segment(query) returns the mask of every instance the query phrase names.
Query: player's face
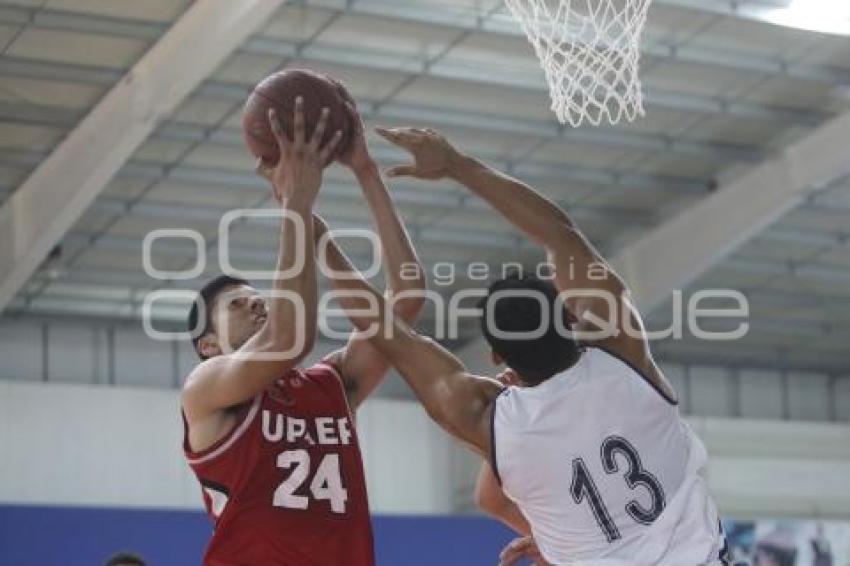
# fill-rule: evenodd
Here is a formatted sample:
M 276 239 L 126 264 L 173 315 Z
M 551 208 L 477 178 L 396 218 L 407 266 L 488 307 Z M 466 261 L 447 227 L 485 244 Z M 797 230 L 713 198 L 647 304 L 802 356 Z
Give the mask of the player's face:
M 228 287 L 217 297 L 213 309 L 216 334 L 219 340 L 221 349 L 226 353 L 228 349 L 224 347 L 225 343 L 229 344 L 229 351 L 238 349 L 260 329 L 266 321 L 267 313 L 265 302 L 255 288 L 245 285 Z

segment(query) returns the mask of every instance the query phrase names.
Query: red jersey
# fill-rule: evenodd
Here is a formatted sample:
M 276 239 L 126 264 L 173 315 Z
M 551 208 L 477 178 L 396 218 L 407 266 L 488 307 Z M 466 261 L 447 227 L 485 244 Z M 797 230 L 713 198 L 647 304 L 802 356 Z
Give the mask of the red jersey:
M 206 510 L 216 525 L 204 559 L 205 566 L 370 566 L 374 564 L 373 542 L 362 460 L 355 429 L 339 373 L 330 363 L 323 362 L 304 370 L 294 369 L 257 397 L 243 409 L 236 425 L 226 436 L 202 452 L 194 452 L 189 448 L 188 433 L 184 435 L 184 454 L 201 484 Z

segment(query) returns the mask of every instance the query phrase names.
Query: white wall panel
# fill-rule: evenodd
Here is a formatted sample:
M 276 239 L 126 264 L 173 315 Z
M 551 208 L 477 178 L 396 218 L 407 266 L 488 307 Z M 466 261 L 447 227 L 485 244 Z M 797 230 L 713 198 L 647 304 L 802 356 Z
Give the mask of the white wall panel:
M 829 419 L 829 412 L 828 408 L 831 403 L 827 376 L 818 374 L 805 373 L 788 373 L 789 418 L 796 420 L 807 420 L 824 421 Z
M 49 325 L 48 334 L 48 380 L 52 382 L 66 382 L 91 383 L 94 379 L 96 363 L 95 355 L 96 351 L 93 344 L 95 333 L 93 328 L 59 324 Z
M 704 440 L 710 455 L 707 475 L 710 487 L 722 513 L 738 517 L 779 516 L 850 518 L 850 426 L 820 423 L 732 419 L 693 419 L 688 420 L 696 433 Z
M 782 376 L 778 372 L 754 370 L 743 370 L 739 372 L 740 386 L 740 403 L 742 416 L 749 418 L 783 419 L 783 391 L 781 385 Z
M 805 420 L 822 420 L 843 415 L 844 420 L 850 420 L 850 400 L 845 381 L 836 381 L 834 396 L 830 391 L 827 377 L 817 374 L 797 374 L 789 379 L 791 391 L 783 391 L 785 378 L 777 372 L 744 368 L 736 371 L 722 368 L 691 367 L 678 363 L 666 363 L 661 359 L 662 367 L 679 395 L 682 413 L 704 416 L 740 416 L 746 418 L 797 418 Z M 119 384 L 169 388 L 180 383 L 198 362 L 188 340 L 179 343 L 175 362 L 172 343 L 151 341 L 140 330 L 124 325 L 111 329 L 103 324 L 88 322 L 75 323 L 63 320 L 48 322 L 49 381 L 70 382 L 108 383 L 111 374 Z M 42 322 L 4 319 L 0 321 L 0 379 L 42 381 Z M 493 376 L 499 369 L 491 363 L 489 349 L 480 341 L 474 341 L 455 352 L 473 372 Z M 402 379 L 393 370 L 374 394 L 378 398 L 409 399 L 413 396 Z M 310 364 L 343 344 L 320 339 L 306 361 Z M 109 334 L 114 333 L 114 372 L 110 371 Z
M 180 453 L 181 428 L 176 391 L 60 384 L 28 384 L 0 380 L 0 501 L 33 504 L 108 505 L 199 508 L 198 488 Z M 734 419 L 690 418 L 689 422 L 707 445 L 710 455 L 708 480 L 723 513 L 739 516 L 778 515 L 850 518 L 850 425 Z M 416 402 L 380 400 L 368 401 L 358 415 L 373 511 L 381 513 L 444 513 L 456 508 L 469 508 L 472 486 L 481 460 L 464 452 L 433 424 Z
M 62 384 L 26 384 L 0 380 L 0 503 L 163 507 L 170 508 L 200 508 L 200 490 L 183 458 L 180 446 L 182 433 L 177 390 Z M 451 511 L 450 439 L 430 422 L 422 409 L 415 403 L 372 399 L 358 413 L 358 428 L 362 439 L 372 511 L 387 513 L 445 513 Z
M 371 503 L 374 511 L 389 513 L 449 513 L 452 508 L 450 465 L 451 440 L 427 416 L 424 410 L 416 403 L 408 401 L 384 400 L 367 401 L 357 415 L 358 429 L 363 442 L 364 458 Z
M 672 386 L 678 397 L 681 412 L 686 413 L 690 411 L 690 390 L 686 374 L 687 368 L 681 364 L 667 363 L 661 363 L 661 368 L 665 376 Z
M 190 341 L 183 341 L 178 344 L 178 371 L 177 382 L 182 385 L 183 382 L 192 370 L 200 361 Z
M 148 387 L 171 387 L 174 371 L 171 344 L 166 342 L 151 340 L 140 330 L 122 327 L 115 330 L 115 357 L 116 383 L 123 385 L 130 385 Z
M 835 400 L 836 418 L 841 421 L 850 421 L 850 375 L 837 377 L 835 384 Z
M 690 387 L 691 395 L 690 399 L 691 407 L 690 413 L 699 416 L 730 416 L 734 413 L 730 401 L 732 393 L 731 389 L 732 385 L 730 376 L 728 371 L 722 368 L 715 368 L 700 366 L 692 366 L 690 370 Z
M 42 379 L 42 333 L 40 325 L 28 322 L 4 322 L 0 327 L 0 374 L 4 379 L 25 380 L 31 381 Z
M 121 388 L 66 384 L 21 384 L 0 381 L 0 453 L 3 457 L 0 467 L 0 501 L 51 504 L 198 507 L 200 498 L 180 451 L 181 426 L 176 391 Z
M 110 331 L 105 327 L 94 327 L 95 339 L 93 344 L 95 364 L 93 378 L 93 383 L 104 384 L 108 383 L 110 378 L 110 370 L 109 337 Z
M 503 368 L 493 364 L 491 356 L 491 351 L 485 341 L 478 340 L 474 340 L 454 353 L 460 359 L 461 359 L 471 372 L 480 375 L 494 375 Z

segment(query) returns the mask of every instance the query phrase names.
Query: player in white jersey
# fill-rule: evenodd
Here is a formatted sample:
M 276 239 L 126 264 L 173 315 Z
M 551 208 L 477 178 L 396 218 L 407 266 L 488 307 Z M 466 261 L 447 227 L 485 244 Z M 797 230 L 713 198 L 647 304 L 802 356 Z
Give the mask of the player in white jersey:
M 497 514 L 521 532 L 529 529 L 543 559 L 552 564 L 615 565 L 687 565 L 724 563 L 725 543 L 716 508 L 699 473 L 706 463 L 706 451 L 678 414 L 676 395 L 652 357 L 639 314 L 629 298 L 629 291 L 563 210 L 530 187 L 464 155 L 433 130 L 400 128 L 378 132 L 414 155 L 415 163 L 393 168 L 389 175 L 408 175 L 425 179 L 452 178 L 489 203 L 519 230 L 546 249 L 553 274 L 552 281 L 522 274 L 495 282 L 484 299 L 482 325 L 496 363 L 505 363 L 522 385 L 507 387 L 493 379 L 471 375 L 452 354 L 391 316 L 391 308 L 369 284 L 355 277 L 334 283 L 338 289 L 355 291 L 339 300 L 357 328 L 373 332 L 372 343 L 395 365 L 434 420 L 489 461 L 493 469 L 483 471 L 482 500 L 499 499 L 502 491 L 486 487 L 496 470 L 507 498 Z M 344 255 L 331 243 L 327 257 L 331 269 L 356 273 Z M 518 552 L 507 553 L 505 562 L 516 560 Z

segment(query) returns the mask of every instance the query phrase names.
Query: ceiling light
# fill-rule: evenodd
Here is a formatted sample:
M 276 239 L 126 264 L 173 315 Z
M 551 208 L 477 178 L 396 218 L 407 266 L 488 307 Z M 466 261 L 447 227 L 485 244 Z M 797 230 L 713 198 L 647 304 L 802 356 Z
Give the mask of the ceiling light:
M 805 30 L 831 34 L 850 35 L 850 3 L 846 0 L 793 0 L 785 7 L 741 7 L 749 16 L 775 24 Z

